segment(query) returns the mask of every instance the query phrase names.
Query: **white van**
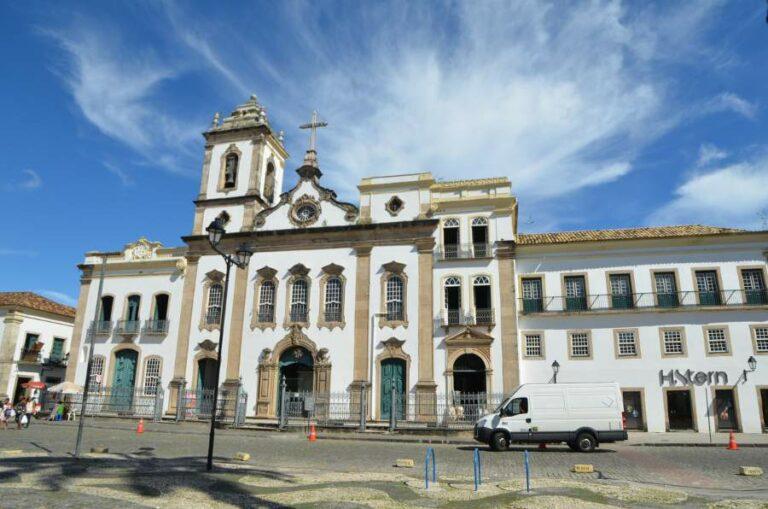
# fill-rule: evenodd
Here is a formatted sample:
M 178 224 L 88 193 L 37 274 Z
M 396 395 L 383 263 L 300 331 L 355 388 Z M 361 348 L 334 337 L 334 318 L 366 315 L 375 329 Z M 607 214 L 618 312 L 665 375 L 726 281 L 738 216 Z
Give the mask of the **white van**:
M 494 451 L 505 450 L 512 443 L 567 443 L 572 450 L 590 452 L 601 443 L 627 440 L 623 414 L 622 396 L 617 383 L 559 383 L 555 384 L 523 384 L 492 413 L 478 420 L 474 429 L 474 440 L 488 444 Z

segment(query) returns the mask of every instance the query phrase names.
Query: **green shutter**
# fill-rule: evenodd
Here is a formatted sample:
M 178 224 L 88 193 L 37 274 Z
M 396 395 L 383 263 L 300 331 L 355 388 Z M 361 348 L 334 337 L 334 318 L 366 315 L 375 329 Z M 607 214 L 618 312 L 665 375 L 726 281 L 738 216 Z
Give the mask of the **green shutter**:
M 60 338 L 54 338 L 54 340 L 51 351 L 50 356 L 50 360 L 54 361 L 58 361 L 62 359 L 63 353 L 64 344 L 65 340 Z

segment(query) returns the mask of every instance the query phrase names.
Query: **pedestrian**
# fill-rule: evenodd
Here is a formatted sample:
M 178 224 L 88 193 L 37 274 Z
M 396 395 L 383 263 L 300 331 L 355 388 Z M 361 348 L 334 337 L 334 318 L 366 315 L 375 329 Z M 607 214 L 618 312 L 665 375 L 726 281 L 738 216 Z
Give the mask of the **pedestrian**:
M 3 428 L 7 430 L 7 425 L 9 416 L 12 409 L 9 399 L 6 398 L 0 407 L 0 423 L 2 423 Z
M 36 403 L 31 397 L 26 403 L 25 411 L 25 415 L 26 419 L 25 428 L 28 428 L 31 422 L 32 418 L 36 411 Z
M 15 410 L 15 416 L 17 425 L 17 429 L 21 429 L 24 422 L 25 415 L 26 409 L 26 398 L 22 397 L 16 405 Z

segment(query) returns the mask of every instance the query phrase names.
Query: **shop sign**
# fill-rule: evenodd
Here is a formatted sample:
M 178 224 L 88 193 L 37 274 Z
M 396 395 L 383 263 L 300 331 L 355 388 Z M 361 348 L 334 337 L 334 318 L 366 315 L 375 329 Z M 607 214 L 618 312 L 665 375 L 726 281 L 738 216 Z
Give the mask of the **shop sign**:
M 727 373 L 723 371 L 710 371 L 706 372 L 702 371 L 694 371 L 689 369 L 683 372 L 679 370 L 669 370 L 666 374 L 663 369 L 659 371 L 659 383 L 663 386 L 666 382 L 669 386 L 684 385 L 692 385 L 701 386 L 706 384 L 711 385 L 728 385 L 728 379 Z

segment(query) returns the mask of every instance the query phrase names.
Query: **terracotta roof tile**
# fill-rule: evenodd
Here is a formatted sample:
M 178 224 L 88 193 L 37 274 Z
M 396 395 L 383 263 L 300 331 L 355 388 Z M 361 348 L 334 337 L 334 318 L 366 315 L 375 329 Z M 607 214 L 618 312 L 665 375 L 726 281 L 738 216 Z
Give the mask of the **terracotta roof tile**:
M 517 240 L 517 244 L 522 245 L 553 244 L 612 240 L 654 239 L 706 235 L 712 235 L 744 232 L 746 230 L 699 225 L 679 225 L 670 226 L 618 229 L 569 231 L 564 232 L 519 234 Z
M 40 311 L 56 314 L 62 316 L 74 318 L 76 310 L 72 307 L 64 305 L 32 292 L 0 292 L 0 306 L 16 306 L 25 307 Z

